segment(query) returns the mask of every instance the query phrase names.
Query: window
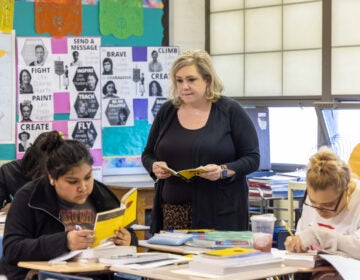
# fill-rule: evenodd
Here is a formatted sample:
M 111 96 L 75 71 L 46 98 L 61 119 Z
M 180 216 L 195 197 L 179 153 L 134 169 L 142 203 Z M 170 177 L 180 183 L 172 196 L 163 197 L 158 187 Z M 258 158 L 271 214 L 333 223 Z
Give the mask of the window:
M 358 128 L 357 124 L 360 119 L 360 104 L 356 102 L 352 103 L 342 103 L 324 104 L 320 103 L 316 104 L 317 110 L 319 111 L 318 115 L 322 124 L 321 131 L 323 136 L 322 144 L 325 145 L 331 146 L 340 158 L 347 162 L 352 151 L 357 144 L 360 143 L 360 131 Z
M 211 0 L 210 5 L 210 53 L 213 59 L 215 68 L 225 85 L 225 94 L 234 97 L 265 97 L 321 96 L 322 84 L 322 1 L 275 0 L 257 1 L 248 0 L 240 1 L 229 0 L 225 1 Z
M 317 118 L 315 110 L 313 107 L 269 107 L 269 114 L 270 136 L 270 158 L 272 163 L 287 164 L 306 165 L 310 156 L 317 151 Z

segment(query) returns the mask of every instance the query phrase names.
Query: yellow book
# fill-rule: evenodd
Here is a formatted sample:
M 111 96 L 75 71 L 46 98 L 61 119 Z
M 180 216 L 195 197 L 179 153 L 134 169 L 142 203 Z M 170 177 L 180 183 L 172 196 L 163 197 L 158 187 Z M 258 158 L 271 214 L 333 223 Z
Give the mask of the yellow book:
M 177 176 L 187 181 L 191 179 L 201 173 L 207 172 L 207 170 L 202 166 L 195 168 L 176 171 L 166 166 L 156 165 L 175 176 Z
M 252 248 L 236 247 L 231 247 L 233 248 L 228 248 L 208 251 L 203 253 L 203 255 L 211 257 L 226 258 L 231 258 L 246 257 L 256 255 L 262 252 L 259 252 L 261 251 Z
M 109 238 L 115 236 L 115 231 L 119 229 L 119 227 L 126 227 L 135 222 L 136 218 L 137 200 L 137 188 L 132 188 L 122 197 L 121 202 L 121 206 L 117 208 L 107 211 L 97 213 L 95 223 L 94 229 L 95 233 L 95 241 L 91 247 L 95 247 L 106 242 Z

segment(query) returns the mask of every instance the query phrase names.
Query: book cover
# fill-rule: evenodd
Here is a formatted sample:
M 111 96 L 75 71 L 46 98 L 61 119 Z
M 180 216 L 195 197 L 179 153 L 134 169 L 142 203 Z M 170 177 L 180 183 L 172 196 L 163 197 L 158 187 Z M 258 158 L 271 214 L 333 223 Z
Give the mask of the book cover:
M 192 179 L 195 176 L 201 173 L 207 172 L 208 171 L 201 166 L 196 168 L 195 168 L 176 171 L 166 166 L 164 166 L 158 165 L 158 166 L 167 171 L 171 173 L 172 175 L 177 176 L 187 181 L 188 180 Z
M 202 254 L 203 256 L 219 258 L 243 258 L 257 255 L 258 254 L 263 253 L 260 251 L 252 248 L 238 247 L 232 247 L 234 248 L 230 248 L 220 249 L 208 251 Z
M 210 232 L 205 232 L 203 236 L 193 236 L 192 240 L 186 243 L 187 245 L 192 246 L 206 248 L 216 248 L 239 247 L 252 247 L 252 231 L 212 231 Z
M 126 227 L 135 222 L 136 218 L 137 200 L 137 188 L 132 188 L 122 197 L 121 202 L 121 206 L 117 208 L 107 211 L 101 212 L 96 214 L 95 224 L 94 228 L 95 234 L 94 236 L 96 240 L 91 247 L 95 247 L 107 241 L 110 237 L 114 236 L 115 232 L 120 227 Z

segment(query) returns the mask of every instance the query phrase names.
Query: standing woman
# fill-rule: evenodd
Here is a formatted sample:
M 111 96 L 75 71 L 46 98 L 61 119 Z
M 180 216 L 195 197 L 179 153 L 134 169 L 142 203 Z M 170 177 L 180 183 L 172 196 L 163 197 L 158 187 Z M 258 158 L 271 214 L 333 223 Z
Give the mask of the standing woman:
M 73 140 L 65 140 L 55 131 L 49 133 L 41 148 L 46 152 L 47 158 L 46 163 L 47 175 L 25 184 L 21 189 L 17 191 L 7 216 L 3 242 L 3 256 L 0 263 L 0 274 L 6 275 L 9 279 L 16 280 L 25 279 L 28 270 L 17 266 L 18 261 L 47 261 L 70 251 L 88 248 L 94 242 L 93 229 L 96 213 L 112 209 L 120 206 L 120 202 L 112 192 L 103 184 L 94 180 L 92 166 L 93 160 L 88 150 L 82 142 Z M 126 245 L 135 244 L 137 240 L 134 233 L 120 227 L 112 241 L 118 245 Z M 83 230 L 76 230 L 76 225 L 80 226 Z
M 154 202 L 152 216 L 151 232 L 155 233 L 162 229 L 209 228 L 220 230 L 248 230 L 248 187 L 246 181 L 246 175 L 258 169 L 260 159 L 258 139 L 254 126 L 248 115 L 237 101 L 221 95 L 223 87 L 213 68 L 210 56 L 203 50 L 192 50 L 184 53 L 175 60 L 170 73 L 172 81 L 171 100 L 163 104 L 158 113 L 151 128 L 146 146 L 142 154 L 142 161 L 145 167 L 154 180 L 158 180 Z M 187 182 L 165 171 L 161 166 L 168 166 L 173 169 L 178 170 L 193 168 L 203 165 L 207 172 L 198 175 L 192 181 Z

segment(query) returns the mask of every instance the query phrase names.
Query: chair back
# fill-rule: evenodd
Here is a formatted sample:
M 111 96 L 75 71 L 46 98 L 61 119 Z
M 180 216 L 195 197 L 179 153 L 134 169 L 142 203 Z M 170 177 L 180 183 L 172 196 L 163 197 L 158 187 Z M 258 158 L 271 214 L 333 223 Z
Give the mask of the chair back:
M 78 276 L 67 274 L 58 273 L 54 272 L 44 271 L 40 270 L 38 274 L 38 279 L 41 280 L 93 280 L 93 278 Z
M 350 167 L 352 172 L 356 174 L 356 175 L 360 177 L 360 143 L 355 146 L 355 147 L 352 151 L 350 155 L 348 163 Z

